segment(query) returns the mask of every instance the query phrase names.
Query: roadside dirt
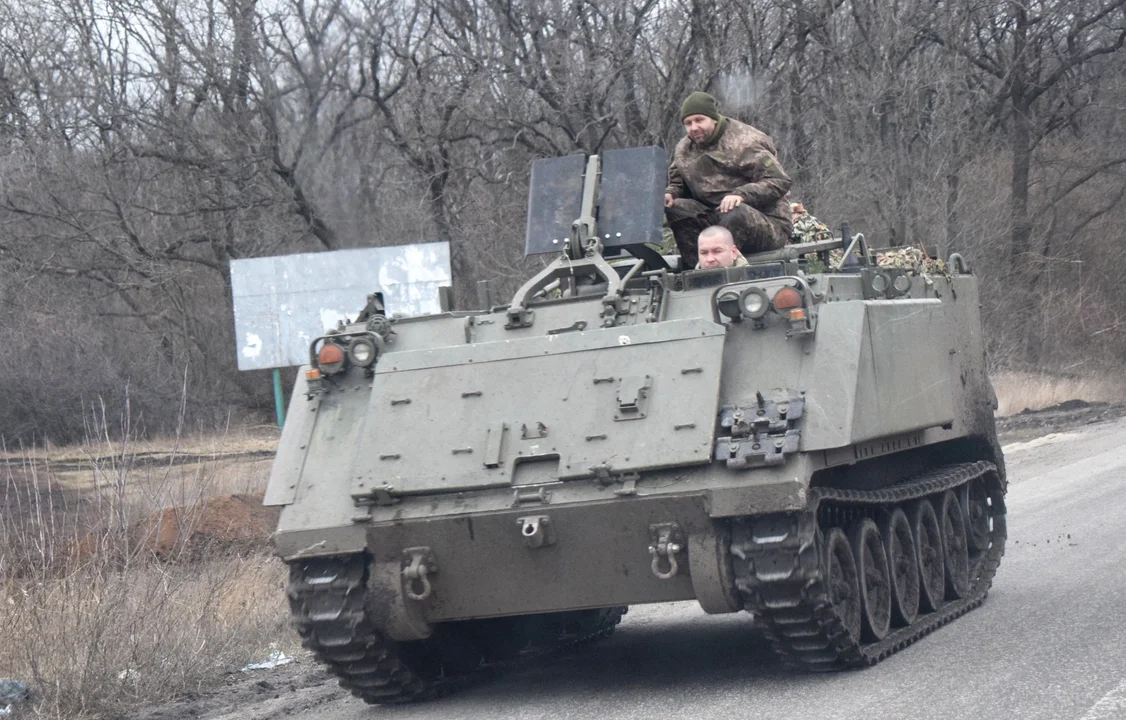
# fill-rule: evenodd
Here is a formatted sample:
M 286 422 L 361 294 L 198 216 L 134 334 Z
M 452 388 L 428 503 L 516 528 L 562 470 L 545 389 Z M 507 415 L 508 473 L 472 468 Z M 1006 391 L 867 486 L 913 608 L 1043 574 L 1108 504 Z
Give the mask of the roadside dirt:
M 1023 441 L 1044 435 L 1126 416 L 1126 404 L 1118 403 L 1094 403 L 1081 400 L 1070 400 L 1042 410 L 1028 411 L 997 419 L 998 433 L 1002 446 L 1009 443 Z
M 227 550 L 254 551 L 265 549 L 277 524 L 281 508 L 267 507 L 262 504 L 264 492 L 226 495 L 209 498 L 197 505 L 173 507 L 158 511 L 134 525 L 130 531 L 130 548 L 143 548 L 161 560 L 172 561 L 192 561 L 207 553 Z M 73 545 L 67 550 L 74 559 L 81 560 L 106 549 L 102 545 L 106 539 L 104 533 L 90 533 Z
M 331 676 L 317 664 L 310 653 L 302 652 L 294 663 L 273 669 L 244 672 L 235 668 L 231 668 L 221 683 L 196 693 L 188 694 L 170 703 L 117 716 L 112 720 L 181 720 L 185 718 L 197 718 L 201 720 L 265 720 L 273 718 L 314 717 L 312 709 L 327 703 L 349 697 L 349 693 L 339 687 Z
M 170 720 L 184 718 L 204 720 L 268 720 L 273 718 L 310 717 L 319 715 L 318 710 L 349 697 L 307 651 L 298 651 L 292 664 L 273 669 L 244 672 L 237 668 L 228 669 L 223 680 L 217 684 L 160 706 L 144 708 L 116 716 L 113 720 Z M 1090 403 L 1083 401 L 1069 401 L 1043 410 L 1026 412 L 998 419 L 999 438 L 1004 445 L 1126 416 L 1126 404 Z
M 236 547 L 254 549 L 265 546 L 277 525 L 280 508 L 262 506 L 264 493 L 214 497 L 207 500 L 197 509 L 171 508 L 160 512 L 146 520 L 138 529 L 149 541 L 154 552 L 158 557 L 167 558 L 181 552 L 191 557 L 203 551 Z

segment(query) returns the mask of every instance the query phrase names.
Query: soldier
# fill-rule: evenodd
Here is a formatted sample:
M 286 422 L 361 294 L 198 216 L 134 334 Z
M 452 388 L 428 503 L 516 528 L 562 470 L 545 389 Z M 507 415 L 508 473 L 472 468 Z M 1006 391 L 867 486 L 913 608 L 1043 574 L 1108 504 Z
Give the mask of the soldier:
M 814 241 L 833 239 L 832 231 L 808 211 L 802 203 L 792 203 L 792 219 L 793 231 L 792 242 L 797 243 L 816 242 Z
M 707 226 L 718 224 L 730 230 L 738 248 L 747 254 L 780 248 L 789 240 L 792 229 L 791 213 L 787 195 L 791 182 L 776 158 L 775 147 L 771 138 L 756 128 L 719 114 L 714 98 L 707 93 L 694 92 L 682 104 L 681 117 L 687 133 L 674 150 L 665 197 L 666 216 L 681 253 L 681 268 L 691 268 L 697 265 L 697 235 Z
M 748 265 L 748 263 L 736 246 L 731 232 L 725 227 L 718 225 L 712 225 L 700 232 L 698 239 L 698 247 L 699 263 L 696 267 L 705 269 Z

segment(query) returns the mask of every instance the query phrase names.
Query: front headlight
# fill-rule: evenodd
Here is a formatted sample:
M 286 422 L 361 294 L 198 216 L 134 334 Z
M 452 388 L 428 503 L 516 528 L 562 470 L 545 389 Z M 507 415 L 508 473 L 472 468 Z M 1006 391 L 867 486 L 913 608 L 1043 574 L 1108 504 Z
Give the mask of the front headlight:
M 717 298 L 717 306 L 720 313 L 734 321 L 738 321 L 741 317 L 741 309 L 740 296 L 733 292 L 727 292 Z
M 374 345 L 370 340 L 364 339 L 357 339 L 352 341 L 348 352 L 351 362 L 356 365 L 362 367 L 366 367 L 375 361 L 377 353 Z
M 758 288 L 751 287 L 745 290 L 740 297 L 740 307 L 744 315 L 752 319 L 758 319 L 764 316 L 770 305 L 769 301 L 764 291 Z

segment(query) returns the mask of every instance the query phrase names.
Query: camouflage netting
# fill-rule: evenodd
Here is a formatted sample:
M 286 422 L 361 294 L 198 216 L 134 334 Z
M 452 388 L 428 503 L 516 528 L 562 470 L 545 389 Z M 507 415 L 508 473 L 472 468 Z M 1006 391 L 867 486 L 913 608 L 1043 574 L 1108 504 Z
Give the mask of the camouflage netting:
M 937 275 L 950 276 L 947 265 L 943 260 L 929 257 L 922 247 L 900 247 L 873 251 L 878 266 L 906 269 L 913 275 Z M 814 216 L 800 203 L 792 203 L 793 229 L 792 243 L 799 244 L 831 239 L 835 237 L 829 227 Z M 838 265 L 843 255 L 843 250 L 830 250 L 829 259 L 831 265 Z
M 902 247 L 876 251 L 876 261 L 879 266 L 909 269 L 913 274 L 924 275 L 939 274 L 945 276 L 950 276 L 946 262 L 940 259 L 929 257 L 923 249 L 918 247 Z

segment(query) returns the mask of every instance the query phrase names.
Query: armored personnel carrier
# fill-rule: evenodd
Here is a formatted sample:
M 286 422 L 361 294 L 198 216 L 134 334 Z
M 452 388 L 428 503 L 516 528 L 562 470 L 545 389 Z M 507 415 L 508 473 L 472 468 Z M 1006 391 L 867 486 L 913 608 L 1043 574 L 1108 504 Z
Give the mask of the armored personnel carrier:
M 401 319 L 389 318 L 377 293 L 356 317 L 312 342 L 308 367 L 300 371 L 265 501 L 282 507 L 275 546 L 292 571 L 288 594 L 295 628 L 346 688 L 371 703 L 393 703 L 432 697 L 493 666 L 611 633 L 629 604 L 695 600 L 710 614 L 748 611 L 785 661 L 815 671 L 871 666 L 983 602 L 1005 544 L 1005 476 L 993 420 L 995 398 L 986 374 L 976 278 L 958 261 L 950 269 L 881 266 L 858 234 L 750 256 L 747 267 L 680 270 L 645 244 L 660 242 L 665 156 L 659 148 L 643 148 L 539 161 L 533 165 L 525 251 L 556 257 L 501 306 Z

